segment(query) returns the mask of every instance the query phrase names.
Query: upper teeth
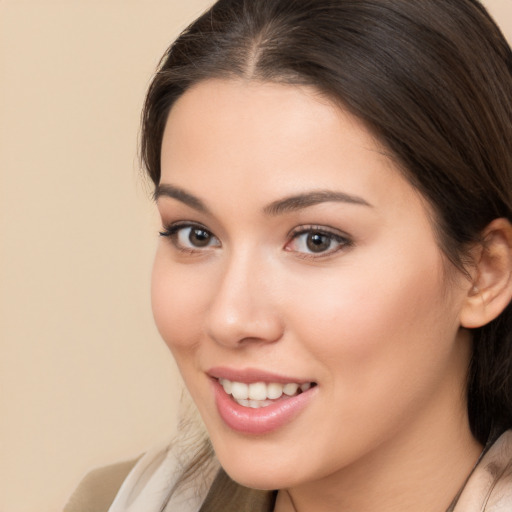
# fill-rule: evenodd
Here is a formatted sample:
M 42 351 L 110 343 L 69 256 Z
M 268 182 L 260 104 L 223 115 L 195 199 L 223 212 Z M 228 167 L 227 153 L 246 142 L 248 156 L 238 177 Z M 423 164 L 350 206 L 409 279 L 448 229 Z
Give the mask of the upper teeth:
M 311 383 L 297 384 L 299 383 L 289 383 L 285 384 L 257 382 L 249 384 L 220 378 L 219 382 L 223 387 L 226 393 L 231 395 L 237 400 L 256 400 L 279 399 L 283 394 L 290 396 L 295 395 L 299 389 L 304 392 L 311 387 Z

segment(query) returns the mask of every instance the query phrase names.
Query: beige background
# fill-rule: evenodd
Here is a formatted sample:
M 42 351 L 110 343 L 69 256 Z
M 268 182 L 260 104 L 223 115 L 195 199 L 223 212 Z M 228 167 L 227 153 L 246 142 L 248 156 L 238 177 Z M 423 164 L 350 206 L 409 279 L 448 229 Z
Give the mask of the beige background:
M 149 198 L 149 187 L 139 175 L 136 151 L 139 115 L 145 89 L 163 49 L 185 24 L 209 4 L 210 0 L 0 0 L 0 512 L 52 512 L 60 510 L 69 493 L 89 468 L 134 456 L 173 433 L 176 413 L 177 379 L 173 362 L 153 326 L 149 302 L 149 272 L 158 227 Z M 512 0 L 486 0 L 487 5 L 512 41 Z

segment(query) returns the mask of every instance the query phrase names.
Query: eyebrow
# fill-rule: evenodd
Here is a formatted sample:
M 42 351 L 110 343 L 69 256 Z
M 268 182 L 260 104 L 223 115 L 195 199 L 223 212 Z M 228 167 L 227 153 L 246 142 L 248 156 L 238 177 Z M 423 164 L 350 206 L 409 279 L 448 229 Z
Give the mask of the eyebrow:
M 299 210 L 323 203 L 328 202 L 341 202 L 345 203 L 373 207 L 367 201 L 360 197 L 341 192 L 329 190 L 318 190 L 304 193 L 283 198 L 272 202 L 263 209 L 264 213 L 271 216 L 275 216 Z M 161 197 L 169 197 L 177 200 L 202 213 L 210 213 L 208 208 L 202 200 L 181 188 L 168 184 L 160 184 L 156 187 L 153 197 L 156 202 Z
M 156 202 L 161 197 L 169 197 L 177 200 L 202 213 L 210 213 L 204 202 L 192 194 L 188 193 L 184 189 L 168 184 L 158 184 L 153 194 L 153 198 Z
M 290 212 L 299 210 L 319 204 L 327 202 L 340 202 L 371 207 L 367 201 L 360 197 L 341 192 L 328 190 L 319 190 L 296 195 L 281 199 L 273 202 L 264 208 L 264 212 L 269 215 L 274 216 Z

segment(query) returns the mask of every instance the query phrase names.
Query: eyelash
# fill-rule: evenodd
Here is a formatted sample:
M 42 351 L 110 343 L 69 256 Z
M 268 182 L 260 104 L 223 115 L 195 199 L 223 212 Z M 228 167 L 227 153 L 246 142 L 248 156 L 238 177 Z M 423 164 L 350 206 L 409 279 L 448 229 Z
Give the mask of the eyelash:
M 187 229 L 202 231 L 211 236 L 211 239 L 217 239 L 207 228 L 200 224 L 196 223 L 192 223 L 182 222 L 183 223 L 178 223 L 165 227 L 164 230 L 158 233 L 162 237 L 169 238 L 174 247 L 181 252 L 188 254 L 197 254 L 207 248 L 212 246 L 206 244 L 204 248 L 198 247 L 186 247 L 179 243 L 178 239 L 179 231 Z
M 328 249 L 319 253 L 295 251 L 298 256 L 303 259 L 317 259 L 330 257 L 342 250 L 352 247 L 354 243 L 350 235 L 329 229 L 323 226 L 313 225 L 308 226 L 301 226 L 292 230 L 289 236 L 290 240 L 285 246 L 285 250 L 293 251 L 291 249 L 287 249 L 293 242 L 298 240 L 303 235 L 319 235 L 323 237 L 327 237 L 332 246 L 333 241 L 339 245 L 334 249 Z
M 328 257 L 344 249 L 349 248 L 355 244 L 349 235 L 331 230 L 325 227 L 316 225 L 310 225 L 308 226 L 300 226 L 291 231 L 288 236 L 289 240 L 285 245 L 284 249 L 289 252 L 295 252 L 297 256 L 303 259 L 318 259 Z M 220 242 L 217 237 L 203 225 L 196 223 L 181 222 L 166 227 L 158 233 L 162 237 L 169 238 L 173 246 L 181 252 L 188 254 L 197 254 L 202 252 L 208 248 L 221 246 Z M 310 252 L 294 250 L 289 248 L 295 241 L 295 243 L 304 235 L 317 235 L 327 238 L 329 243 L 327 250 L 318 252 Z M 206 232 L 210 237 L 207 244 L 203 247 L 187 247 L 179 243 L 178 238 L 179 232 L 186 229 L 196 230 Z M 329 247 L 333 242 L 339 245 L 334 250 Z M 210 245 L 210 240 L 217 240 L 219 244 Z

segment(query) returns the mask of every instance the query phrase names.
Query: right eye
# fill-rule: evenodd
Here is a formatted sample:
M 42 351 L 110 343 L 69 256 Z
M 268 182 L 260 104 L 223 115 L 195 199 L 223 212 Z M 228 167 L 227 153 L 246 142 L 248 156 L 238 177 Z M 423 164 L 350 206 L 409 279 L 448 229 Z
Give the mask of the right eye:
M 191 224 L 179 224 L 168 227 L 159 234 L 163 237 L 168 237 L 176 248 L 186 251 L 195 251 L 210 247 L 220 247 L 220 241 L 209 231 L 202 226 Z

